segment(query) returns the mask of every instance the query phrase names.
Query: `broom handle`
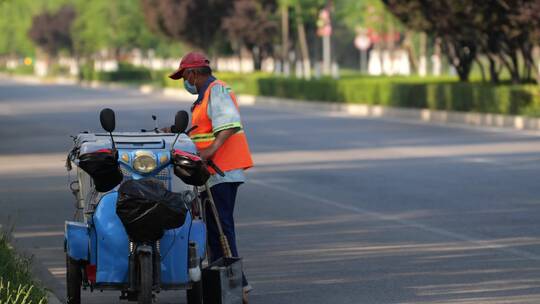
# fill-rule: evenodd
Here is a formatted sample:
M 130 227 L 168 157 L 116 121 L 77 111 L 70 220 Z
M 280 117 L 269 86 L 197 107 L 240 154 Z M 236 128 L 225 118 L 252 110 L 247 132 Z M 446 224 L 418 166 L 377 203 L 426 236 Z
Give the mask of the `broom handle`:
M 207 181 L 205 184 L 206 191 L 208 195 L 210 207 L 211 207 L 214 218 L 215 221 L 218 229 L 219 234 L 219 238 L 223 251 L 225 257 L 228 258 L 232 258 L 232 254 L 229 243 L 226 236 L 225 235 L 222 228 L 219 216 L 212 193 L 209 186 Z

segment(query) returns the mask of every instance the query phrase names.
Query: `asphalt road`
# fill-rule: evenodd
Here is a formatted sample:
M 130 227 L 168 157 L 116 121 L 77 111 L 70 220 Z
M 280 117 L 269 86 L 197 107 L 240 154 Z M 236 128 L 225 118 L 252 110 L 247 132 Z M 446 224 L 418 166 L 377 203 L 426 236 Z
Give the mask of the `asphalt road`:
M 257 166 L 248 173 L 249 182 L 240 188 L 236 211 L 240 252 L 244 257 L 247 276 L 255 288 L 250 303 L 351 303 L 540 303 L 540 139 L 536 134 L 443 126 L 387 120 L 354 118 L 344 115 L 283 107 L 258 105 L 242 107 L 243 118 Z M 157 114 L 162 125 L 171 124 L 175 111 L 189 108 L 190 102 L 139 93 L 123 89 L 101 90 L 59 85 L 30 85 L 0 79 L 0 222 L 5 228 L 14 223 L 14 234 L 18 247 L 35 255 L 36 262 L 53 274 L 45 282 L 62 298 L 65 273 L 62 246 L 64 221 L 73 215 L 73 199 L 67 187 L 68 177 L 63 168 L 64 157 L 71 144 L 69 136 L 84 130 L 99 131 L 98 111 L 107 105 L 117 111 L 117 129 L 126 131 L 152 127 L 151 114 Z M 117 303 L 117 292 L 91 293 L 85 292 L 83 303 Z M 167 292 L 158 296 L 157 303 L 185 303 L 184 292 Z

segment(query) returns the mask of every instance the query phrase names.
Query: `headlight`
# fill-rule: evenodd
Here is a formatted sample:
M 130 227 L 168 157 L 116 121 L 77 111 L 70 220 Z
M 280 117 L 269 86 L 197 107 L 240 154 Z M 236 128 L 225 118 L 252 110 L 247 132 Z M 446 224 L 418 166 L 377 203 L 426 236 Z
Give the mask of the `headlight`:
M 137 171 L 141 172 L 142 173 L 147 173 L 151 172 L 156 169 L 157 165 L 157 162 L 155 156 L 152 152 L 146 151 L 137 151 L 136 153 L 135 151 L 135 156 L 133 162 L 133 168 Z

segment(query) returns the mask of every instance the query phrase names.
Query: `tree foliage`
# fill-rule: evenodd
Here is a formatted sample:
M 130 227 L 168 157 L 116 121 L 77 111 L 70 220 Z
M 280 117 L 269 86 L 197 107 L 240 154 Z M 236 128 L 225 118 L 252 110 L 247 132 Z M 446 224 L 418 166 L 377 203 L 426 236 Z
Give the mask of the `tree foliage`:
M 34 51 L 34 46 L 27 34 L 32 22 L 32 15 L 36 10 L 36 3 L 32 1 L 26 0 L 14 1 L 16 0 L 8 0 L 0 2 L 0 55 L 20 55 L 32 55 Z
M 44 12 L 33 17 L 32 24 L 28 34 L 32 41 L 50 56 L 54 57 L 62 50 L 72 53 L 73 45 L 71 30 L 76 14 L 74 7 L 70 6 L 64 6 L 61 9 L 54 13 Z
M 174 40 L 187 42 L 193 46 L 210 53 L 215 53 L 224 49 L 232 48 L 238 51 L 242 48 L 250 50 L 258 49 L 261 55 L 271 54 L 273 48 L 274 39 L 277 32 L 277 23 L 272 19 L 276 6 L 275 0 L 237 0 L 233 1 L 221 0 L 211 0 L 207 1 L 191 0 L 180 1 L 166 0 L 141 0 L 145 18 L 148 25 L 154 32 Z
M 141 0 L 145 19 L 149 27 L 155 32 L 175 40 L 182 40 L 190 43 L 196 47 L 203 49 L 208 49 L 222 41 L 226 38 L 220 34 L 223 18 L 228 15 L 231 6 L 229 0 L 208 0 L 204 1 L 196 0 L 185 0 L 181 1 L 169 0 Z
M 158 46 L 162 41 L 148 30 L 143 20 L 143 14 L 141 8 L 138 3 L 131 0 L 94 0 L 90 1 L 84 0 L 78 0 L 76 5 L 79 16 L 75 23 L 74 30 L 75 46 L 78 54 L 85 55 L 90 55 L 95 54 L 103 50 L 113 51 L 118 56 L 125 52 L 135 48 L 147 49 Z
M 56 54 L 60 49 L 73 50 L 77 56 L 93 57 L 99 54 L 121 57 L 133 49 L 156 50 L 158 54 L 171 56 L 184 52 L 184 43 L 214 55 L 247 49 L 254 54 L 255 62 L 266 56 L 272 56 L 281 44 L 281 13 L 289 19 L 286 35 L 289 39 L 286 52 L 294 51 L 303 57 L 320 58 L 321 40 L 316 34 L 319 10 L 328 4 L 331 9 L 333 31 L 332 40 L 333 59 L 351 66 L 356 63 L 358 53 L 352 44 L 358 28 L 368 28 L 380 38 L 399 37 L 414 46 L 412 31 L 428 33 L 432 41 L 436 38 L 448 59 L 462 80 L 467 80 L 474 64 L 489 66 L 489 74 L 493 82 L 497 82 L 502 71 L 507 71 L 514 82 L 527 81 L 534 75 L 539 79 L 534 47 L 540 44 L 540 0 L 506 0 L 464 1 L 444 0 L 436 1 L 418 0 L 203 0 L 37 0 L 0 0 L 0 56 L 32 55 L 35 45 L 39 45 L 49 53 Z M 45 29 L 57 26 L 49 19 L 65 4 L 73 5 L 76 16 L 71 32 L 71 43 L 66 39 L 68 32 L 61 35 L 45 35 Z M 393 48 L 395 39 L 382 39 L 378 46 Z M 41 24 L 30 30 L 35 15 L 35 22 Z M 35 39 L 33 43 L 29 38 L 29 31 Z M 385 40 L 393 40 L 387 46 Z
M 238 0 L 234 2 L 233 9 L 230 14 L 223 19 L 222 26 L 222 30 L 227 33 L 229 38 L 241 47 L 245 47 L 250 50 L 257 48 L 261 56 L 266 56 L 272 54 L 273 50 L 274 40 L 278 30 L 278 25 L 271 15 L 275 9 L 275 4 L 270 1 L 265 5 L 255 0 Z
M 499 73 L 502 67 L 506 68 L 510 74 L 513 82 L 529 79 L 531 71 L 535 73 L 534 63 L 532 52 L 534 43 L 538 42 L 540 31 L 539 14 L 540 0 L 506 0 L 464 1 L 442 0 L 437 2 L 422 0 L 383 0 L 392 13 L 407 26 L 415 30 L 427 32 L 443 40 L 443 49 L 451 64 L 456 68 L 461 80 L 467 80 L 473 63 L 478 61 L 478 55 L 485 55 L 489 60 L 491 80 L 497 83 Z M 519 57 L 524 57 L 525 71 L 520 71 Z

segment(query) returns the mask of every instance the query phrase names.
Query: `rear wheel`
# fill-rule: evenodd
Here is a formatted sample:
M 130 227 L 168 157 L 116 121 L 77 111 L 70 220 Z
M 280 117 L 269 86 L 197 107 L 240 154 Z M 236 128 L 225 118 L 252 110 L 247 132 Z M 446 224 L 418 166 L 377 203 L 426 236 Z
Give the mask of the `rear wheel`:
M 66 255 L 66 267 L 67 299 L 67 304 L 81 304 L 81 298 L 82 272 L 80 263 Z
M 187 303 L 190 304 L 202 304 L 203 300 L 203 295 L 202 280 L 198 280 L 200 281 L 193 283 L 192 288 L 188 290 L 187 291 Z
M 147 254 L 140 254 L 138 258 L 138 275 L 139 279 L 138 290 L 138 304 L 148 304 L 152 303 L 152 276 L 153 278 L 152 271 L 152 262 L 151 255 Z

